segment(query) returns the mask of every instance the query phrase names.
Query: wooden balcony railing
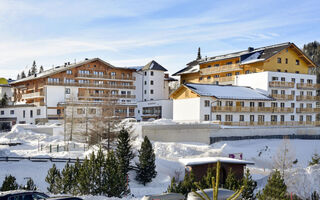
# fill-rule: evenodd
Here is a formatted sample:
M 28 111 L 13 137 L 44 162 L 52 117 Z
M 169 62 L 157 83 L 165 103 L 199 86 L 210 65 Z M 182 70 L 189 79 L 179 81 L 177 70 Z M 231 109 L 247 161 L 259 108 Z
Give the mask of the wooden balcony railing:
M 134 95 L 126 95 L 110 94 L 101 94 L 97 93 L 83 94 L 79 93 L 78 97 L 79 96 L 81 98 L 88 98 L 92 97 L 97 98 L 129 98 L 134 99 L 137 97 Z
M 211 83 L 213 84 L 217 82 L 221 83 L 228 82 L 233 82 L 233 81 L 235 78 L 235 76 L 228 76 L 224 77 L 214 78 L 213 77 L 209 79 L 206 78 L 200 81 L 200 83 L 207 83 L 211 84 Z
M 290 113 L 294 112 L 294 109 L 289 107 L 281 108 L 283 107 L 249 107 L 231 106 L 213 106 L 212 108 L 212 112 L 260 112 L 277 113 Z
M 296 108 L 296 113 L 320 113 L 320 108 Z
M 320 96 L 316 96 L 304 95 L 298 95 L 296 98 L 297 101 L 320 101 Z
M 294 95 L 279 94 L 272 94 L 271 96 L 276 99 L 279 100 L 294 100 Z
M 267 122 L 220 122 L 218 123 L 222 125 L 233 126 L 319 126 L 320 124 L 320 122 L 318 121 L 277 121 L 273 122 L 269 121 Z
M 297 89 L 319 89 L 320 88 L 320 84 L 305 83 L 297 83 Z
M 123 85 L 117 84 L 113 85 L 109 84 L 102 84 L 84 83 L 80 83 L 76 82 L 72 83 L 56 82 L 47 82 L 44 84 L 49 85 L 55 85 L 70 86 L 87 87 L 99 88 L 116 89 L 135 89 L 135 86 L 131 85 Z
M 43 92 L 34 92 L 32 93 L 22 94 L 21 98 L 22 97 L 24 99 L 40 98 L 41 98 L 45 97 L 44 96 Z
M 290 88 L 294 88 L 295 83 L 293 82 L 277 81 L 270 81 L 269 84 L 270 87 L 277 87 Z
M 209 67 L 201 69 L 200 70 L 200 75 L 208 75 L 216 73 L 224 72 L 235 71 L 242 70 L 242 69 L 239 64 L 233 64 L 231 65 L 225 65 L 214 67 L 216 66 L 212 66 L 208 68 Z
M 113 80 L 128 81 L 132 81 L 136 80 L 136 78 L 132 76 L 120 76 L 118 75 L 114 76 L 108 75 L 104 75 L 88 74 L 81 74 L 79 73 L 75 76 L 78 78 L 85 78 L 102 79 L 109 79 Z

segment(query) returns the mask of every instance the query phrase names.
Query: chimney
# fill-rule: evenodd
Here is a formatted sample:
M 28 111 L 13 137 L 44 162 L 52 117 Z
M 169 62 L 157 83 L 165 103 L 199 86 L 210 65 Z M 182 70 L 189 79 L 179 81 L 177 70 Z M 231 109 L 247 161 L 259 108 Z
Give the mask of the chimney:
M 254 50 L 254 47 L 248 47 L 248 51 L 251 52 Z
M 85 58 L 85 60 L 88 60 L 88 58 Z

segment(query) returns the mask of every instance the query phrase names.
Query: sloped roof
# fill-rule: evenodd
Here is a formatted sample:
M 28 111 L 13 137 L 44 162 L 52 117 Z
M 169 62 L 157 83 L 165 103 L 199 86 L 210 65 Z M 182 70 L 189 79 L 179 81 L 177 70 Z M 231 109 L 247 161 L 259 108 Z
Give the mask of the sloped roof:
M 169 71 L 166 69 L 158 63 L 155 61 L 153 60 L 147 64 L 141 69 L 142 71 L 147 70 L 154 70 L 165 71 Z
M 201 96 L 207 96 L 214 97 L 218 99 L 228 99 L 249 100 L 274 100 L 274 99 L 265 95 L 261 93 L 256 90 L 249 87 L 238 86 L 226 85 L 203 84 L 195 84 L 190 83 L 183 85 Z
M 224 157 L 196 157 L 198 158 L 193 158 L 179 159 L 179 162 L 183 163 L 186 166 L 201 165 L 203 164 L 216 163 L 219 161 L 222 163 L 241 164 L 254 164 L 254 162 L 243 160 L 236 159 L 232 158 Z
M 184 68 L 173 74 L 171 75 L 173 76 L 177 76 L 182 74 L 195 73 L 200 71 L 200 67 L 198 61 L 196 60 L 193 61 L 187 64 L 187 67 Z
M 81 62 L 76 63 L 64 66 L 57 66 L 53 68 L 46 70 L 41 73 L 34 75 L 21 79 L 12 82 L 9 84 L 13 84 L 30 80 L 32 80 L 47 77 L 67 70 L 70 69 L 86 64 L 96 61 L 99 61 L 112 68 L 119 68 L 121 67 L 116 67 L 106 62 L 99 58 L 95 58 L 91 59 L 87 59 Z M 126 68 L 120 68 L 123 69 L 128 69 L 132 70 L 134 69 Z

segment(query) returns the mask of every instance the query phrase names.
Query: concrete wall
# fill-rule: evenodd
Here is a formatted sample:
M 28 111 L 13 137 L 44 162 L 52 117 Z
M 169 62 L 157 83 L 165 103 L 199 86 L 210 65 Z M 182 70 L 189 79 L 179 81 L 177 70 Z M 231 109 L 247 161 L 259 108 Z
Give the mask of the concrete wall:
M 46 107 L 42 106 L 43 107 L 37 107 L 29 106 L 31 107 L 21 106 L 22 107 L 16 106 L 12 106 L 14 107 L 10 107 L 0 108 L 0 112 L 3 111 L 3 115 L 0 114 L 0 118 L 17 118 L 16 124 L 23 123 L 23 122 L 27 124 L 35 124 L 35 119 L 42 119 L 46 118 Z M 40 115 L 37 114 L 37 110 L 40 109 Z M 33 116 L 31 117 L 30 113 L 32 110 Z M 13 111 L 13 114 L 11 114 L 11 111 Z M 25 115 L 22 114 L 25 112 Z

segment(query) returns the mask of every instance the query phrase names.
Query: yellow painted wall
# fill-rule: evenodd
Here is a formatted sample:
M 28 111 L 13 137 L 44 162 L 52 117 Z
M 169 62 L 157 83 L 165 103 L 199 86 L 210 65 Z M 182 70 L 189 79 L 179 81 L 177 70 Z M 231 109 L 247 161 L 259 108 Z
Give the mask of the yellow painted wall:
M 184 86 L 180 86 L 180 88 L 179 88 L 171 95 L 171 99 L 179 99 L 196 98 L 200 96 L 188 88 Z
M 222 60 L 212 62 L 204 63 L 205 64 L 200 64 L 200 69 L 205 68 L 207 68 L 210 64 L 212 68 L 213 67 L 214 67 L 215 64 L 219 64 L 219 66 L 221 66 L 225 65 L 229 62 L 232 62 L 232 64 L 236 64 L 236 61 L 239 61 L 239 57 L 235 57 L 237 58 L 234 58 Z
M 308 74 L 308 70 L 309 70 L 307 63 L 297 55 L 296 51 L 291 48 L 289 48 L 283 50 L 269 59 L 264 62 L 263 70 L 268 71 L 276 71 L 280 68 L 281 72 L 285 72 L 286 69 L 288 73 L 296 73 L 297 70 L 301 74 Z M 277 63 L 277 58 L 281 58 L 281 63 Z M 296 65 L 296 60 L 300 60 L 300 65 Z M 286 58 L 288 58 L 288 64 L 284 63 Z

